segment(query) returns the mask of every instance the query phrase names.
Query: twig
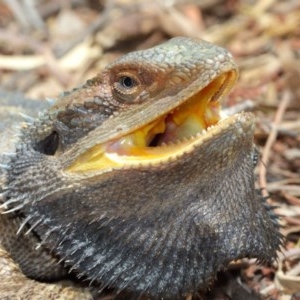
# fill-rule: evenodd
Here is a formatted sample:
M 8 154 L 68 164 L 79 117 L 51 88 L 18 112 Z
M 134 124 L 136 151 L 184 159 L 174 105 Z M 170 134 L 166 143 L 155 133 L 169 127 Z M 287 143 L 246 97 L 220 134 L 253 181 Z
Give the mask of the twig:
M 15 0 L 4 0 L 5 4 L 9 7 L 17 21 L 23 29 L 24 28 L 29 29 L 30 26 L 28 20 L 23 12 L 22 8 L 19 2 Z
M 27 17 L 33 27 L 41 31 L 46 31 L 46 27 L 44 22 L 42 18 L 36 8 L 35 3 L 34 4 L 32 0 L 23 0 L 23 12 Z
M 273 192 L 283 190 L 288 191 L 294 194 L 299 195 L 300 195 L 300 189 L 299 185 L 283 185 L 279 187 L 274 184 L 275 185 L 271 184 L 273 185 L 268 185 L 267 188 L 268 191 L 272 191 Z
M 233 106 L 225 108 L 221 111 L 225 114 L 230 116 L 241 112 L 244 111 L 253 111 L 255 107 L 255 102 L 250 99 L 246 99 L 246 100 Z
M 56 57 L 59 58 L 63 56 L 80 43 L 88 36 L 96 32 L 101 29 L 109 23 L 113 18 L 111 15 L 111 10 L 112 9 L 108 8 L 104 12 L 91 23 L 86 30 L 85 30 L 65 46 L 57 49 L 53 49 L 53 51 Z
M 269 135 L 265 146 L 262 154 L 262 158 L 259 167 L 259 181 L 260 185 L 263 189 L 262 192 L 264 196 L 268 196 L 268 192 L 264 189 L 267 187 L 266 175 L 267 171 L 266 169 L 268 164 L 271 152 L 272 145 L 273 145 L 277 137 L 278 131 L 278 126 L 282 119 L 285 111 L 290 101 L 291 97 L 289 91 L 285 91 L 279 105 L 276 113 L 271 131 Z

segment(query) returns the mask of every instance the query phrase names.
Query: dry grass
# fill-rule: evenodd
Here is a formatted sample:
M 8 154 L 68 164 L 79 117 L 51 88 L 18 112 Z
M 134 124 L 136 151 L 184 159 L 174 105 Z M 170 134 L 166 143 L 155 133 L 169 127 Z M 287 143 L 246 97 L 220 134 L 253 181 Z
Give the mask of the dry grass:
M 240 268 L 239 278 L 248 286 L 259 292 L 265 299 L 292 299 L 291 295 L 300 292 L 300 87 L 300 2 L 296 0 L 266 0 L 240 1 L 236 0 L 194 1 L 173 1 L 136 1 L 130 0 L 106 1 L 43 1 L 39 0 L 31 1 L 37 5 L 31 8 L 27 2 L 6 0 L 0 3 L 0 75 L 2 88 L 9 90 L 20 90 L 28 96 L 35 98 L 55 97 L 62 91 L 73 87 L 98 73 L 101 68 L 121 54 L 136 49 L 147 48 L 173 36 L 182 35 L 197 37 L 225 46 L 232 52 L 240 68 L 240 81 L 225 103 L 229 107 L 245 102 L 257 115 L 256 140 L 261 152 L 261 162 L 257 170 L 259 185 L 264 188 L 263 193 L 271 195 L 270 202 L 278 206 L 277 212 L 281 215 L 282 231 L 286 238 L 286 246 L 277 263 L 270 267 L 254 265 L 252 261 L 245 261 Z M 100 299 L 111 299 L 110 295 Z

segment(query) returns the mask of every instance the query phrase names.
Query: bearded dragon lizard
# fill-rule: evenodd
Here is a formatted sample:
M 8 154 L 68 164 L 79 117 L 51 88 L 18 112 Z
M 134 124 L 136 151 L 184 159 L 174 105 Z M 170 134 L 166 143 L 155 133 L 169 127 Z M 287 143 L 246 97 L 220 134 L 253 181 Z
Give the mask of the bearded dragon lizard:
M 78 88 L 63 95 L 53 106 L 21 126 L 19 137 L 11 154 L 2 155 L 2 172 L 4 176 L 1 195 L 2 209 L 1 241 L 5 256 L 10 255 L 25 275 L 36 280 L 53 280 L 71 270 L 98 288 L 113 287 L 118 291 L 127 290 L 134 295 L 168 299 L 181 298 L 209 285 L 219 270 L 235 259 L 254 256 L 261 262 L 268 262 L 275 258 L 281 242 L 277 219 L 272 210 L 254 186 L 254 170 L 257 158 L 257 151 L 253 143 L 254 117 L 252 113 L 241 113 L 227 117 L 221 112 L 221 100 L 234 87 L 238 74 L 237 67 L 227 50 L 201 40 L 179 37 L 150 49 L 129 53 L 109 65 L 97 76 Z M 80 294 L 90 298 L 89 290 L 75 290 L 75 294 L 60 299 L 82 299 Z M 35 282 L 22 275 L 22 285 Z M 44 292 L 51 285 L 44 284 L 39 292 Z M 64 264 L 58 266 L 56 259 Z

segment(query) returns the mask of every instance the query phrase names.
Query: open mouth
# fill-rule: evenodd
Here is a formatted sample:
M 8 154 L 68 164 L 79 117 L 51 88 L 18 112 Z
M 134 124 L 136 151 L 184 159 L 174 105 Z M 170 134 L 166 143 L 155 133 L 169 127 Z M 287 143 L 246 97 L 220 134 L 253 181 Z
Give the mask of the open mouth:
M 221 98 L 229 92 L 235 82 L 236 76 L 236 71 L 229 71 L 216 78 L 209 84 L 191 97 L 187 99 L 180 105 L 174 109 L 145 125 L 117 139 L 112 140 L 104 144 L 96 145 L 83 154 L 69 167 L 69 171 L 82 172 L 94 170 L 111 170 L 112 168 L 137 166 L 161 163 L 172 158 L 178 157 L 192 149 L 201 142 L 202 138 L 206 134 L 225 117 L 221 111 Z

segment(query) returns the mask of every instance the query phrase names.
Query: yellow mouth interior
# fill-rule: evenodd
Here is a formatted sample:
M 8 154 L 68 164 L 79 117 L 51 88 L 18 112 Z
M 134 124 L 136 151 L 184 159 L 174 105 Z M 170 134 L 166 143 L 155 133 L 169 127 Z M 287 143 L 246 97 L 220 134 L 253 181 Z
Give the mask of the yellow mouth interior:
M 177 157 L 187 151 L 197 142 L 210 126 L 217 124 L 221 118 L 220 114 L 221 108 L 220 99 L 227 91 L 228 84 L 232 79 L 229 72 L 218 77 L 207 86 L 176 108 L 148 124 L 122 137 L 103 144 L 96 145 L 77 158 L 77 159 L 68 169 L 68 171 L 75 172 L 83 172 L 97 170 L 109 170 L 120 167 L 146 165 L 160 163 L 168 159 Z

